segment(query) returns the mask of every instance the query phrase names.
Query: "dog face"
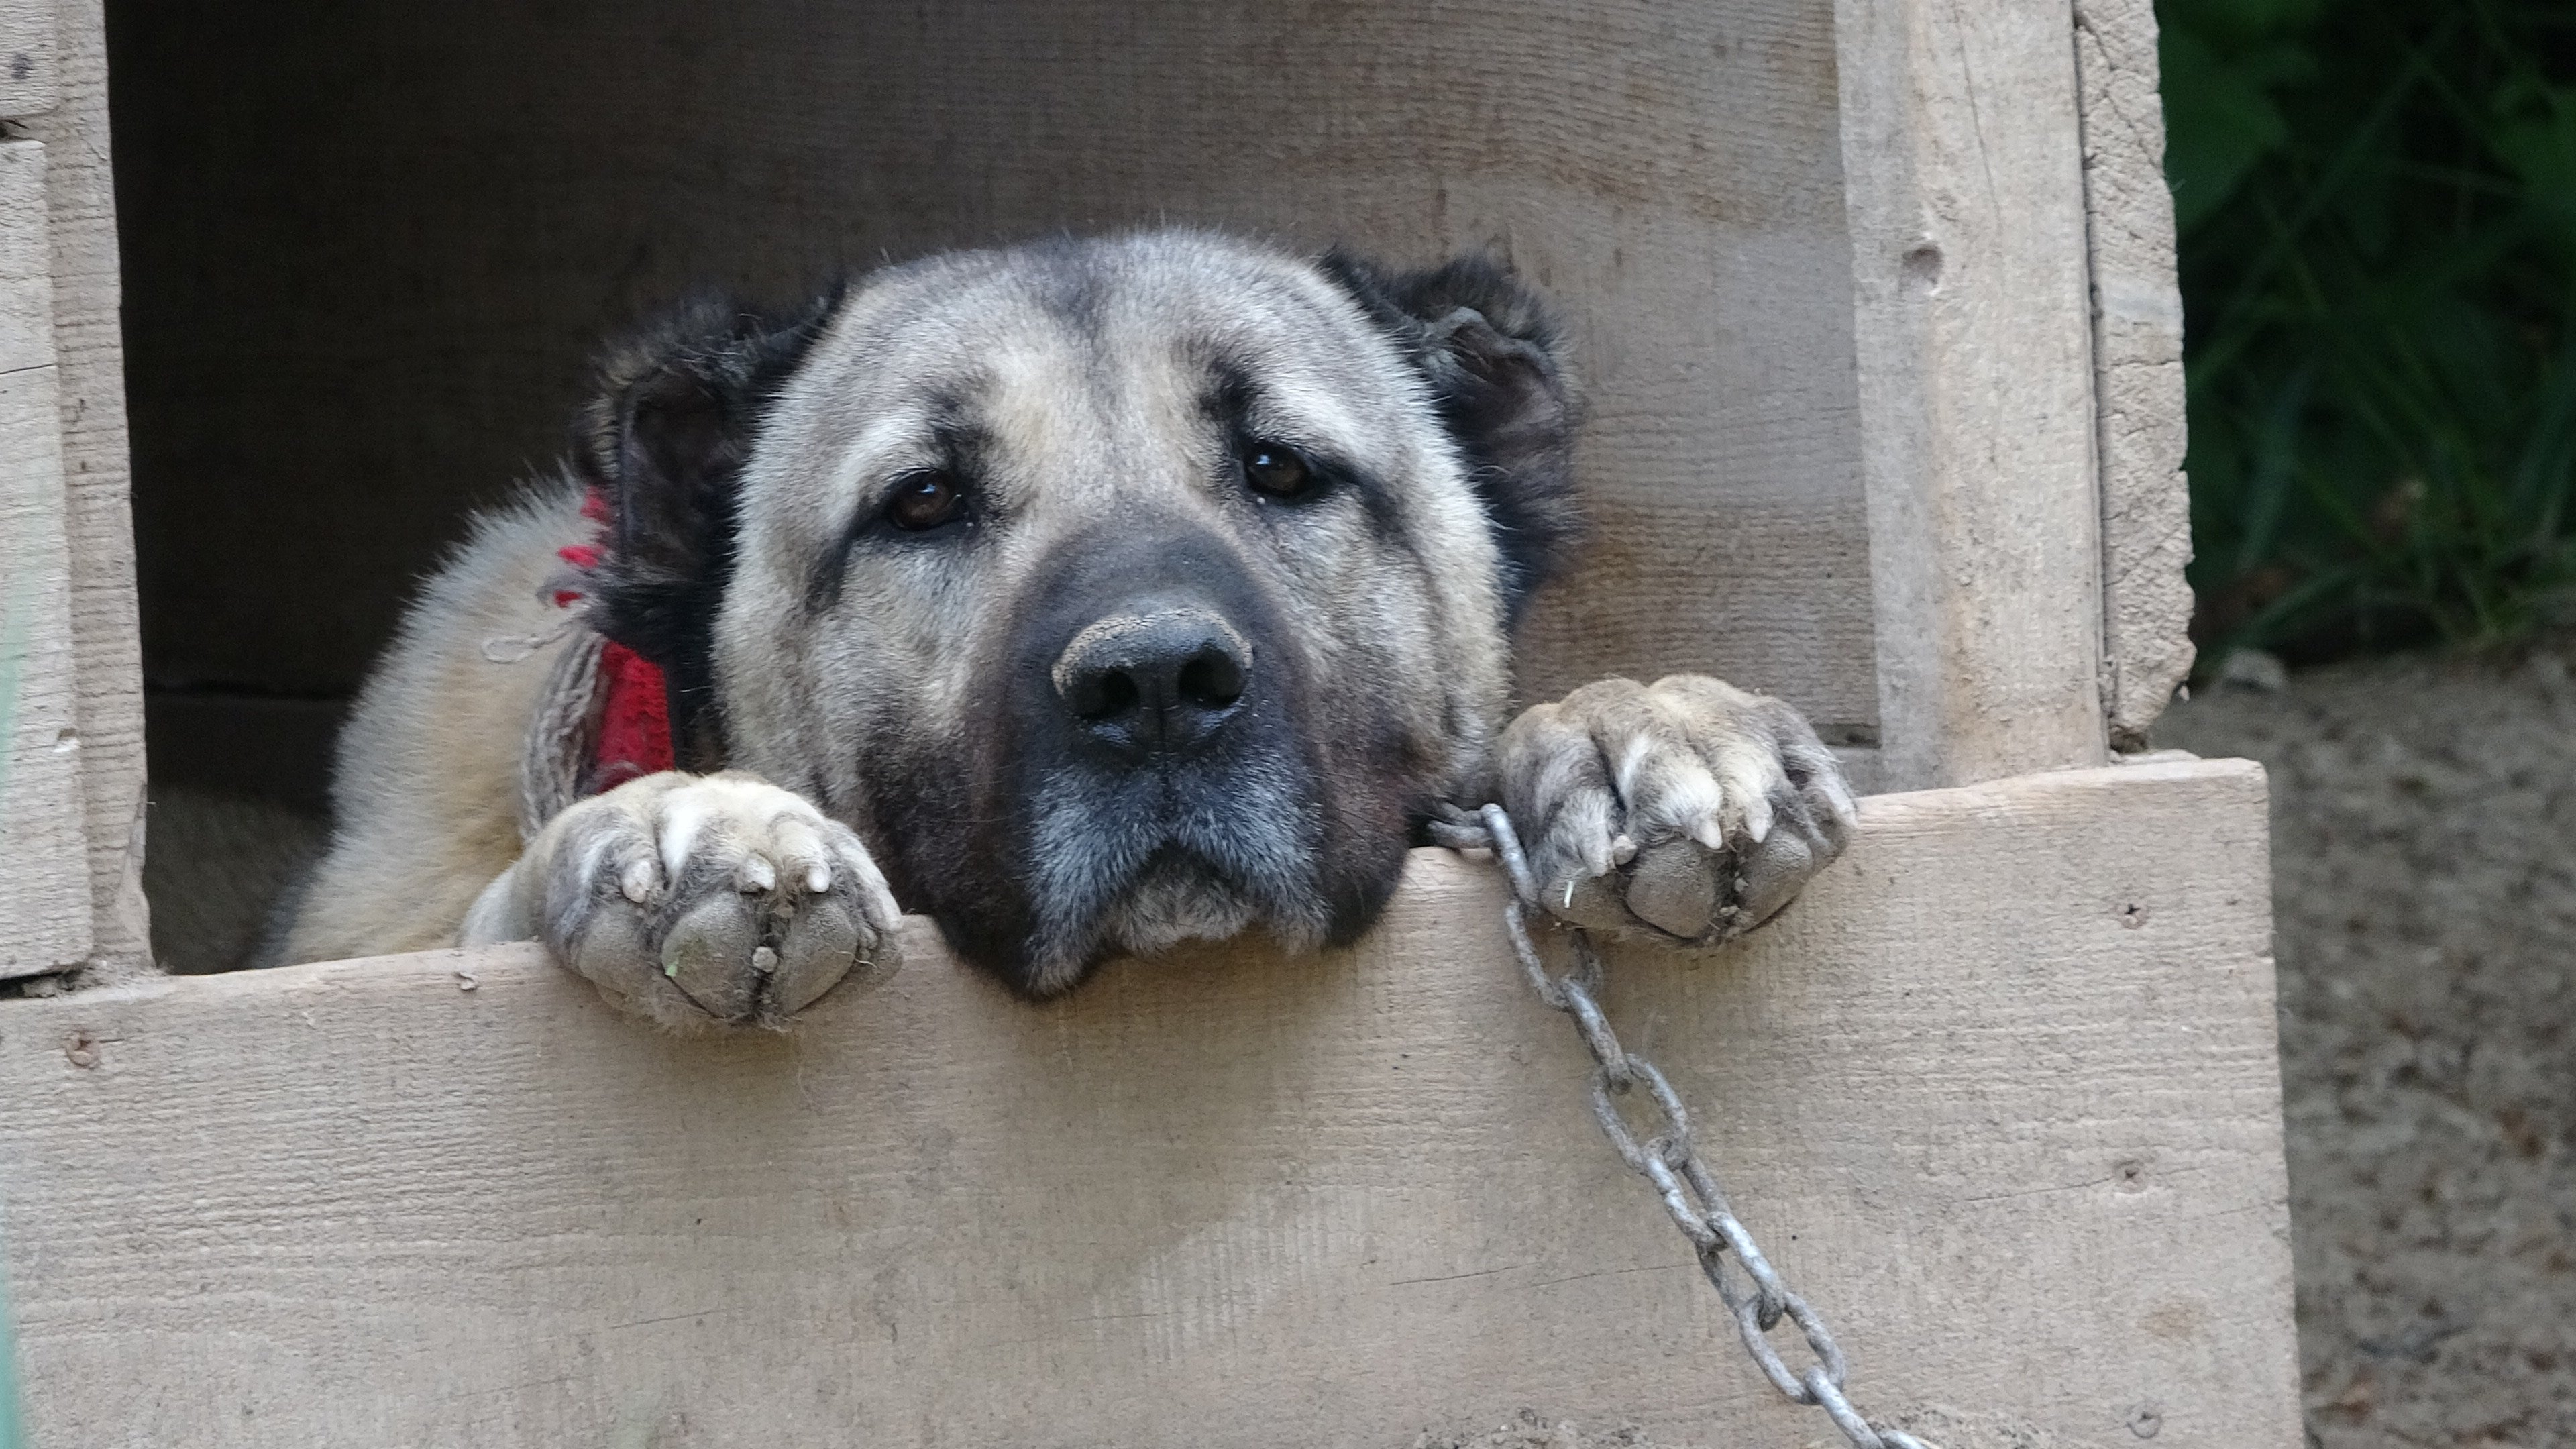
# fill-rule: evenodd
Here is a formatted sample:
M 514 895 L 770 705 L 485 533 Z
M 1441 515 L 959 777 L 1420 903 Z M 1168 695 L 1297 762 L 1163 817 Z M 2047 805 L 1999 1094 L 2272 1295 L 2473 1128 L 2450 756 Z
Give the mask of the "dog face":
M 1033 996 L 1066 989 L 1106 955 L 1263 927 L 1293 947 L 1346 941 L 1367 927 L 1393 887 L 1418 824 L 1438 801 L 1479 790 L 1506 701 L 1508 624 L 1569 544 L 1567 406 L 1550 334 L 1530 300 L 1494 270 L 1471 262 L 1399 279 L 1343 258 L 1307 261 L 1199 234 L 1169 234 L 944 255 L 879 274 L 782 323 L 705 308 L 614 360 L 580 456 L 616 517 L 595 619 L 669 671 L 684 765 L 732 764 L 801 791 L 865 835 L 904 905 L 934 914 L 959 953 Z

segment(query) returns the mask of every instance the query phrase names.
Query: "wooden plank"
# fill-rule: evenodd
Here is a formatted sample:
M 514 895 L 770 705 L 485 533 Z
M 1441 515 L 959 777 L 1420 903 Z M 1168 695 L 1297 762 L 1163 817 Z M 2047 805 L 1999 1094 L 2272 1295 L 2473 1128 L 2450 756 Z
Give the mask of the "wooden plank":
M 0 375 L 55 365 L 50 243 L 46 190 L 47 154 L 41 143 L 21 140 L 0 142 Z
M 1856 302 L 1855 349 L 1875 612 L 1883 773 L 1892 789 L 1956 783 L 2102 761 L 2106 737 L 2099 678 L 2102 600 L 2084 191 L 2078 144 L 2071 22 L 2065 0 L 1965 6 L 1926 0 L 1837 0 L 1841 137 Z
M 2184 571 L 2191 554 L 2188 488 L 2182 469 L 2187 438 L 2182 357 L 2183 309 L 2177 286 L 2173 205 L 2163 170 L 2164 130 L 2158 84 L 2157 29 L 2152 0 L 2074 0 L 2092 289 L 2098 450 L 2102 504 L 2105 701 L 2112 742 L 2121 749 L 2143 749 L 2149 727 L 2188 674 L 2195 654 L 2187 632 L 2194 600 Z
M 59 87 L 56 0 L 0 0 L 0 119 L 20 119 L 51 110 L 56 103 Z
M 81 966 L 92 948 L 90 902 L 84 852 L 86 839 L 69 612 L 69 569 L 64 547 L 61 455 L 56 427 L 55 371 L 49 364 L 0 370 L 0 981 Z M 10 204 L 7 189 L 32 143 L 0 143 L 0 207 Z M 0 249 L 12 228 L 0 221 Z
M 60 0 L 59 17 L 61 104 L 29 122 L 29 132 L 48 145 L 46 196 L 51 222 L 53 341 L 59 371 L 58 406 L 70 579 L 71 627 L 87 831 L 85 862 L 91 905 L 91 953 L 84 979 L 96 985 L 150 970 L 148 913 L 141 883 L 144 812 L 144 748 L 141 664 L 129 487 L 117 221 L 111 168 L 103 0 Z
M 43 146 L 33 141 L 0 142 L 0 980 L 54 971 L 82 963 L 91 948 L 80 740 L 77 721 L 62 457 L 58 432 Z
M 1341 241 L 1404 262 L 1486 247 L 1507 254 L 1564 305 L 1591 418 L 1580 461 L 1598 532 L 1578 575 L 1531 618 L 1521 665 L 1533 698 L 1610 674 L 1708 670 L 1795 701 L 1841 743 L 1865 743 L 1877 722 L 1852 350 L 1830 0 L 1352 5 L 1342 0 L 1039 0 L 968 6 L 461 1 L 457 4 L 158 14 L 123 46 L 119 142 L 150 154 L 127 199 L 154 224 L 131 235 L 135 396 L 154 400 L 150 528 L 164 529 L 151 632 L 169 675 L 308 694 L 350 690 L 471 492 L 488 496 L 559 444 L 585 356 L 603 330 L 711 280 L 788 294 L 836 267 L 943 246 L 1166 222 L 1216 224 L 1315 248 Z
M 827 1001 L 793 1036 L 681 1041 L 638 1028 L 527 946 L 348 962 L 0 1004 L 7 1251 L 34 1442 L 111 1446 L 336 1444 L 1403 1445 L 1424 1423 L 1490 1423 L 1523 1406 L 1588 1423 L 1633 1419 L 1662 1444 L 1822 1443 L 1832 1432 L 1759 1381 L 1662 1211 L 1598 1138 L 1570 1026 L 1530 999 L 1505 955 L 1491 868 L 1423 850 L 1383 924 L 1355 950 L 1292 960 L 1236 946 L 1117 966 L 1067 1002 L 1029 1008 L 952 965 L 924 922 L 907 924 L 905 969 L 875 994 Z M 1696 961 L 1649 948 L 1614 955 L 1609 1007 L 1623 1035 L 1670 1070 L 1748 1223 L 1840 1332 L 1864 1403 L 1889 1414 L 1936 1402 L 2014 1419 L 2071 1443 L 2127 1443 L 2139 1407 L 2161 1416 L 2158 1445 L 2290 1448 L 2299 1442 L 2269 946 L 2264 787 L 2257 766 L 2223 761 L 2072 772 L 1865 802 L 1860 842 L 1780 924 Z

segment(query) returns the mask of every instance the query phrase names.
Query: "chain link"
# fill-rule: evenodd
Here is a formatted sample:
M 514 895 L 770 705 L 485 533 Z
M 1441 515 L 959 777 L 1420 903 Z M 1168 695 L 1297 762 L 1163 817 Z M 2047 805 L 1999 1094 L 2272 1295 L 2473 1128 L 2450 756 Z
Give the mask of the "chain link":
M 1696 1146 L 1687 1110 L 1662 1073 L 1647 1059 L 1625 1050 L 1597 1003 L 1603 965 L 1585 930 L 1565 925 L 1573 965 L 1561 975 L 1549 971 L 1529 928 L 1540 909 L 1538 888 L 1511 820 L 1498 804 L 1480 810 L 1483 840 L 1457 820 L 1440 833 L 1451 844 L 1487 844 L 1509 876 L 1515 898 L 1504 911 L 1507 929 L 1519 967 L 1543 1003 L 1570 1016 L 1595 1064 L 1590 1090 L 1594 1116 L 1624 1163 L 1652 1185 L 1733 1319 L 1749 1356 L 1775 1388 L 1792 1403 L 1821 1408 L 1856 1449 L 1935 1449 L 1913 1435 L 1864 1419 L 1843 1393 L 1848 1363 L 1823 1320 L 1784 1282 L 1736 1215 Z M 1785 1317 L 1798 1331 L 1813 1362 L 1794 1372 L 1771 1340 L 1771 1333 Z M 1620 1107 L 1640 1085 L 1661 1125 L 1641 1139 Z

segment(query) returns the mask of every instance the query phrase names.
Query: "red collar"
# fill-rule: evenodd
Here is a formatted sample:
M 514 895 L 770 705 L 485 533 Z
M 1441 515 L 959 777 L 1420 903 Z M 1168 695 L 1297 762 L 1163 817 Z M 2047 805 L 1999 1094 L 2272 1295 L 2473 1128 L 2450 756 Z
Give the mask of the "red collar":
M 586 794 L 602 793 L 630 780 L 676 768 L 670 730 L 667 680 L 662 668 L 612 639 L 604 642 L 599 661 L 598 696 L 603 703 L 594 754 L 583 774 Z M 604 556 L 601 544 L 574 544 L 558 550 L 558 556 L 580 574 L 588 574 Z M 594 487 L 586 495 L 580 512 L 604 532 L 609 522 L 609 509 L 603 494 Z M 568 607 L 585 596 L 579 589 L 560 586 L 552 597 L 556 607 Z

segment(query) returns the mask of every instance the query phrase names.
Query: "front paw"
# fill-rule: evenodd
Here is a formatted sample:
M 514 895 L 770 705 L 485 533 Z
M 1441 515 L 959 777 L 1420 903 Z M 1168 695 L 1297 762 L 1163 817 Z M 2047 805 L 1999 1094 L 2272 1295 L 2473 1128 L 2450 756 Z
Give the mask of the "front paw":
M 1615 933 L 1646 933 L 1687 943 L 1713 943 L 1740 935 L 1771 917 L 1846 846 L 1854 827 L 1854 803 L 1835 758 L 1796 711 L 1780 700 L 1744 692 L 1707 676 L 1673 675 L 1646 686 L 1624 678 L 1601 681 L 1524 712 L 1503 734 L 1499 751 L 1504 803 L 1522 836 L 1547 908 L 1566 921 Z
M 897 908 L 881 874 L 857 836 L 801 797 L 746 774 L 691 775 L 670 771 L 636 780 L 568 808 L 543 830 L 515 871 L 537 873 L 519 885 L 535 907 L 535 932 L 563 962 L 622 1005 L 668 1024 L 749 1023 L 776 1026 L 845 980 L 868 982 L 891 972 Z

